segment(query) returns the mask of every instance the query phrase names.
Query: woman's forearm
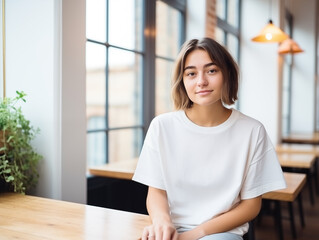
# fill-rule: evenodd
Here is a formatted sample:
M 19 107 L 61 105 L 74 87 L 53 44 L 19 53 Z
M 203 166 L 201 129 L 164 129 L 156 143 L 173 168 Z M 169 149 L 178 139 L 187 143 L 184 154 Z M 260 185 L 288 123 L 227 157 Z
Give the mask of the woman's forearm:
M 149 188 L 147 197 L 147 201 L 146 203 L 148 212 L 153 222 L 159 219 L 160 219 L 172 222 L 171 221 L 171 220 L 169 212 L 169 207 L 166 192 L 163 190 L 157 189 L 150 187 Z
M 235 208 L 208 221 L 197 227 L 202 228 L 206 236 L 215 233 L 226 232 L 248 222 L 253 219 L 257 216 L 260 210 L 261 206 L 261 196 L 251 199 L 246 200 L 242 200 Z
M 244 224 L 255 218 L 258 214 L 260 210 L 261 206 L 261 196 L 256 198 L 246 200 L 242 200 L 236 207 L 231 210 L 220 215 L 207 221 L 207 222 L 203 223 L 192 230 L 182 234 L 179 239 L 185 240 L 190 239 L 198 239 L 205 236 L 217 233 L 226 232 Z

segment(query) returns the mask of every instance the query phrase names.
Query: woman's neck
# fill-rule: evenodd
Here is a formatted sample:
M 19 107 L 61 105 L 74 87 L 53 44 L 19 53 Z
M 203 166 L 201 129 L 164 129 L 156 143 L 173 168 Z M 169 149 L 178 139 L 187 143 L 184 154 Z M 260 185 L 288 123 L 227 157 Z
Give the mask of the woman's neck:
M 187 116 L 191 121 L 200 126 L 206 127 L 210 127 L 217 126 L 221 124 L 227 120 L 231 114 L 232 110 L 229 109 L 225 107 L 224 107 L 221 102 L 220 104 L 216 104 L 213 106 L 204 106 L 194 105 L 190 108 L 185 110 L 185 112 Z

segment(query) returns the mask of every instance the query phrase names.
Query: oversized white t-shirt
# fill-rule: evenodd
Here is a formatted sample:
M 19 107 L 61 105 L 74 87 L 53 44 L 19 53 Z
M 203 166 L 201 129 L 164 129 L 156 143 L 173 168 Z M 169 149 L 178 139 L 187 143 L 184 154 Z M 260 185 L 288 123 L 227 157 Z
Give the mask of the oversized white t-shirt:
M 214 127 L 201 127 L 189 120 L 183 110 L 163 114 L 154 118 L 149 128 L 137 165 L 133 180 L 155 188 L 162 189 L 166 191 L 170 208 L 172 221 L 176 228 L 191 229 L 202 223 L 235 207 L 241 199 L 248 199 L 256 197 L 270 191 L 281 189 L 287 187 L 273 146 L 262 124 L 258 121 L 243 114 L 233 108 L 230 117 L 223 123 Z M 245 224 L 230 231 L 230 232 L 242 235 L 248 230 L 248 224 Z

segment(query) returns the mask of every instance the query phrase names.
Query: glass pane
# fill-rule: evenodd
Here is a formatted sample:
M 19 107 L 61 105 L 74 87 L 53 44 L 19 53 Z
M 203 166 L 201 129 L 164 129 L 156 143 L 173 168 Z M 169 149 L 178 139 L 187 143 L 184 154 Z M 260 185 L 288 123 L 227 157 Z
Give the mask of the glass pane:
M 228 34 L 227 44 L 228 46 L 227 45 L 228 50 L 236 61 L 238 62 L 238 56 L 239 42 L 238 38 L 231 34 Z
M 231 25 L 232 25 L 237 28 L 239 25 L 238 21 L 239 19 L 238 15 L 239 13 L 239 5 L 238 0 L 228 0 L 228 9 L 227 22 Z
M 142 15 L 143 7 L 143 0 L 109 0 L 109 30 L 108 39 L 110 44 L 130 49 L 142 50 L 143 21 L 143 13 Z
M 86 112 L 87 116 L 88 130 L 92 129 L 100 128 L 105 128 L 105 121 L 101 122 L 97 125 L 90 125 L 89 123 L 91 118 L 105 117 L 105 110 L 106 88 L 106 80 L 105 82 L 106 75 L 105 71 L 106 61 L 106 50 L 105 46 L 93 43 L 87 42 L 86 47 Z
M 141 55 L 126 51 L 113 48 L 109 48 L 109 127 L 122 127 L 142 124 L 142 74 L 142 57 Z
M 86 1 L 86 35 L 88 39 L 104 42 L 106 41 L 106 1 L 104 0 L 97 0 L 93 1 L 88 0 L 90 1 Z
M 87 136 L 87 154 L 88 166 L 94 166 L 101 165 L 106 163 L 106 136 L 105 132 L 97 132 L 93 133 L 88 133 Z
M 143 140 L 142 139 L 142 129 L 126 129 L 122 130 L 118 130 L 110 131 L 109 134 L 109 162 L 115 162 L 129 160 L 138 157 L 140 152 Z
M 225 12 L 226 4 L 226 0 L 217 0 L 217 16 L 222 19 L 225 20 L 227 20 L 224 18 L 226 18 L 225 14 L 226 10 Z
M 164 57 L 175 58 L 178 53 L 180 45 L 180 24 L 181 16 L 180 12 L 164 3 L 160 1 L 156 1 L 156 55 Z
M 156 100 L 155 98 L 156 104 L 156 115 L 173 110 L 173 105 L 171 97 L 171 79 L 173 63 L 165 60 L 160 59 L 156 59 Z
M 222 28 L 217 27 L 215 30 L 215 40 L 224 46 L 225 46 L 225 34 L 224 30 L 220 29 Z

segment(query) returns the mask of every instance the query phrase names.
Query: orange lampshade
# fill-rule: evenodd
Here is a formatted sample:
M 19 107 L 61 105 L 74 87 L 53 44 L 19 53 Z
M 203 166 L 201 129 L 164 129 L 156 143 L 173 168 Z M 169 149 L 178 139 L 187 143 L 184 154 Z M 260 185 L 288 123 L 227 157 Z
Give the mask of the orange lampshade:
M 272 42 L 281 42 L 288 38 L 288 35 L 285 33 L 279 28 L 274 25 L 273 26 L 272 20 L 269 20 L 269 22 L 261 31 L 256 37 L 252 38 L 252 41 L 261 42 L 267 43 L 267 42 L 271 43 Z
M 280 44 L 280 45 L 278 49 L 278 53 L 281 54 L 285 54 L 289 53 L 293 54 L 303 52 L 303 51 L 295 41 L 290 38 L 289 38 L 285 40 Z

